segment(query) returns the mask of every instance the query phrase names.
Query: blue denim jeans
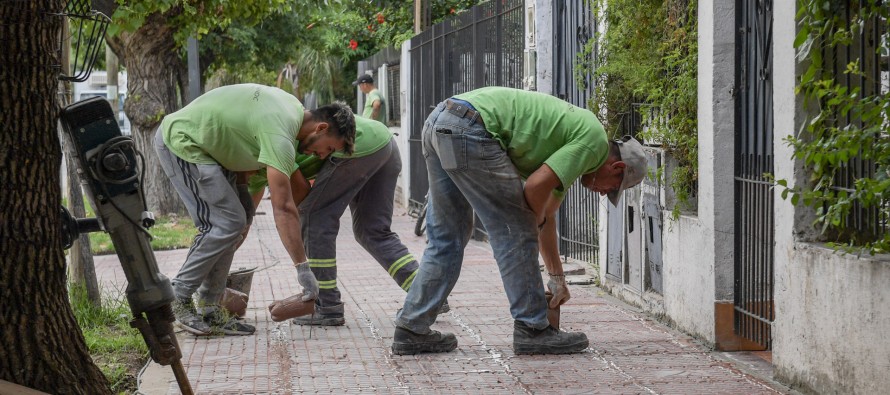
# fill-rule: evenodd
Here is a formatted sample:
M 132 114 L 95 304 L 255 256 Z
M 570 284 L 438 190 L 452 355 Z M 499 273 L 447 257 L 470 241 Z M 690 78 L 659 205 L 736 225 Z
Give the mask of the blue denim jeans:
M 417 275 L 408 293 L 403 309 L 397 314 L 395 324 L 416 333 L 426 334 L 436 318 L 437 310 L 452 290 L 460 273 L 464 252 L 473 228 L 473 211 L 477 214 L 486 229 L 503 282 L 513 318 L 537 329 L 546 328 L 549 324 L 546 316 L 547 308 L 538 257 L 538 234 L 533 213 L 525 200 L 522 180 L 504 149 L 485 129 L 473 119 L 460 117 L 446 110 L 441 102 L 425 121 L 422 138 L 423 150 L 428 169 L 429 185 L 427 224 L 428 243 Z

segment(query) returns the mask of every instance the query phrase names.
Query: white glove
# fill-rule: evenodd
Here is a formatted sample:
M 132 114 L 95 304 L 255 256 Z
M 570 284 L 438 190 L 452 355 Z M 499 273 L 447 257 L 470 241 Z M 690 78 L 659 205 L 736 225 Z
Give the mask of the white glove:
M 555 308 L 561 305 L 570 299 L 571 296 L 568 290 L 564 274 L 560 275 L 549 274 L 549 279 L 547 286 L 553 296 L 550 302 L 549 308 Z
M 298 282 L 303 288 L 303 295 L 300 301 L 308 301 L 317 299 L 319 291 L 319 286 L 317 281 L 309 266 L 308 262 L 303 262 L 295 265 L 298 275 Z

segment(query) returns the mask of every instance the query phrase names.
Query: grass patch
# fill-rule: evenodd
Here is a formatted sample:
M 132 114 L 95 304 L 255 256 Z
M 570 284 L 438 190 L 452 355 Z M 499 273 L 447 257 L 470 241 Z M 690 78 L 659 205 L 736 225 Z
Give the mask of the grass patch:
M 154 251 L 184 248 L 190 247 L 197 231 L 191 219 L 173 215 L 167 216 L 156 216 L 156 224 L 148 230 L 154 238 L 151 242 L 151 246 Z M 104 232 L 95 232 L 89 234 L 91 250 L 93 254 L 98 255 L 116 253 L 109 234 Z
M 83 332 L 89 351 L 94 361 L 108 380 L 113 393 L 134 393 L 137 389 L 137 373 L 149 358 L 148 349 L 140 333 L 129 325 L 132 314 L 121 291 L 116 297 L 105 297 L 101 306 L 95 306 L 89 302 L 84 287 L 73 287 L 70 294 L 70 301 L 78 324 Z
M 151 244 L 152 250 L 157 251 L 184 248 L 190 247 L 197 232 L 192 220 L 187 217 L 182 217 L 175 215 L 160 215 L 156 217 L 156 223 L 149 231 L 153 237 Z M 88 234 L 91 248 L 91 252 L 96 255 L 114 254 L 115 250 L 109 234 L 104 232 L 94 232 Z M 94 210 L 85 198 L 85 217 L 90 218 L 95 217 Z M 68 208 L 67 199 L 62 198 L 62 205 Z

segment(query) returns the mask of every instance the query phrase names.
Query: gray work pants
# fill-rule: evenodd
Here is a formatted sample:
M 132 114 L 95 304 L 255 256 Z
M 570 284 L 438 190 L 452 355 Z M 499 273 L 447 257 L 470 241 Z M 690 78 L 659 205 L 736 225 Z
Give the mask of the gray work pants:
M 247 222 L 245 210 L 240 201 L 235 186 L 235 174 L 217 164 L 207 165 L 190 163 L 176 156 L 164 144 L 161 132 L 157 130 L 154 143 L 162 168 L 185 205 L 199 232 L 194 239 L 186 260 L 172 282 L 176 299 L 189 299 L 197 291 L 200 305 L 216 305 L 223 293 L 237 243 L 242 239 L 241 234 Z
M 401 158 L 395 141 L 391 140 L 389 144 L 371 155 L 357 158 L 332 158 L 325 162 L 315 180 L 311 191 L 300 206 L 303 239 L 310 266 L 319 283 L 319 296 L 317 303 L 321 306 L 334 306 L 341 303 L 337 282 L 336 240 L 339 230 L 340 218 L 348 205 L 352 212 L 354 237 L 363 248 L 371 254 L 401 288 L 407 291 L 410 287 L 418 267 L 417 261 L 391 229 L 395 188 L 401 168 Z

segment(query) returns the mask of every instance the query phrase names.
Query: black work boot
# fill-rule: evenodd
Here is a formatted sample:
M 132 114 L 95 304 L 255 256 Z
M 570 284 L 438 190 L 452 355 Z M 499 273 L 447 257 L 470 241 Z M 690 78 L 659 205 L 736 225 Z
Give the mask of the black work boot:
M 531 327 L 520 321 L 514 321 L 514 353 L 518 355 L 539 354 L 568 354 L 581 352 L 588 347 L 589 343 L 586 334 L 579 332 L 562 332 L 550 326 L 544 329 L 536 329 Z
M 396 327 L 392 347 L 393 354 L 400 355 L 410 355 L 422 353 L 433 353 L 448 352 L 457 348 L 457 341 L 455 335 L 451 333 L 443 333 L 433 330 L 426 334 L 418 334 L 406 329 L 400 327 Z
M 314 312 L 312 314 L 294 318 L 293 321 L 295 324 L 302 325 L 330 326 L 341 326 L 345 324 L 344 309 L 343 302 L 335 305 L 322 307 L 316 304 Z

